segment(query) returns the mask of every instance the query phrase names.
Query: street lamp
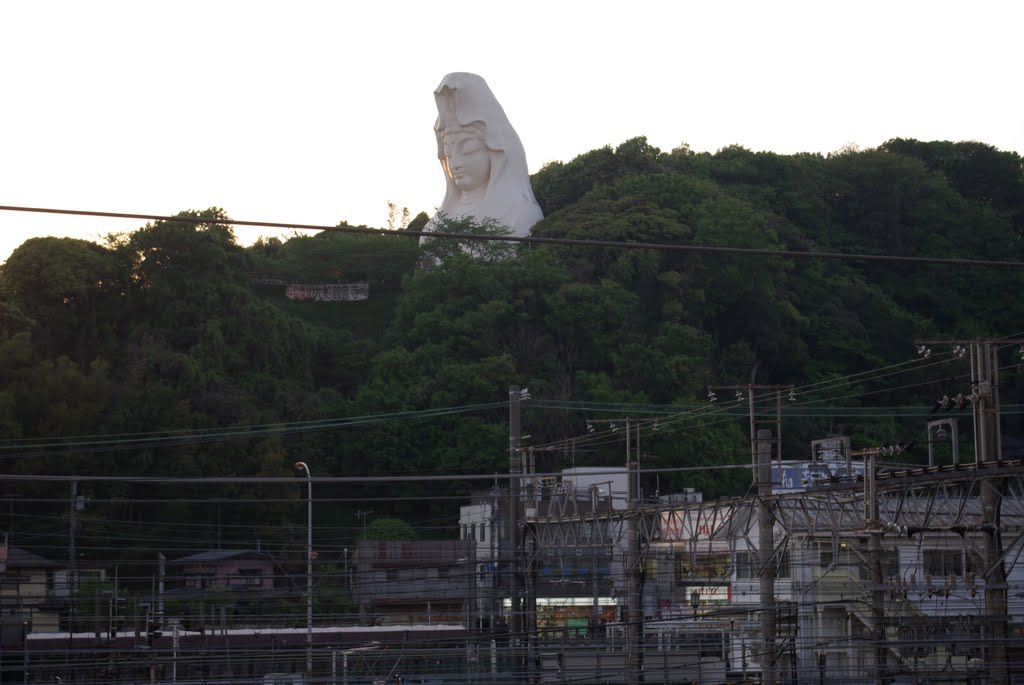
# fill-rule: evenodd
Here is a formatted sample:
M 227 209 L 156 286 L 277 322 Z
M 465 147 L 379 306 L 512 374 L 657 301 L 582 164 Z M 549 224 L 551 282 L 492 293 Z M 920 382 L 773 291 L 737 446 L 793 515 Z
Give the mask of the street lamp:
M 307 478 L 308 487 L 307 500 L 307 532 L 306 587 L 307 641 L 306 672 L 309 678 L 312 674 L 312 560 L 313 556 L 312 547 L 312 531 L 313 527 L 312 518 L 312 481 L 309 466 L 304 462 L 300 461 L 293 464 L 296 469 L 304 472 Z

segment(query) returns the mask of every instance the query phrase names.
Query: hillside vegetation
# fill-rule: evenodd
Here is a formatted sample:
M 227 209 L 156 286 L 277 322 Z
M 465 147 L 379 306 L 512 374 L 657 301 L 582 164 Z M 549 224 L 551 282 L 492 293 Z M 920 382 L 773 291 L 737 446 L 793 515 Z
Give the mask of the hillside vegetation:
M 318 497 L 337 501 L 316 511 L 321 533 L 342 545 L 358 535 L 354 496 L 388 498 L 373 505 L 379 515 L 399 516 L 431 534 L 447 534 L 459 496 L 484 485 L 458 476 L 508 471 L 507 387 L 529 387 L 522 425 L 535 446 L 587 434 L 587 422 L 635 411 L 649 415 L 706 406 L 707 385 L 755 382 L 804 386 L 892 365 L 914 357 L 915 338 L 1018 336 L 1024 326 L 1021 269 L 551 245 L 519 246 L 513 258 L 479 261 L 453 250 L 431 268 L 417 268 L 421 251 L 415 236 L 324 232 L 240 247 L 223 225 L 185 220 L 226 218 L 214 208 L 153 223 L 99 245 L 74 239 L 32 238 L 12 254 L 0 272 L 0 434 L 5 473 L 181 477 L 294 475 L 293 461 L 309 462 L 313 475 L 449 474 L 445 483 L 409 482 L 318 488 Z M 788 156 L 730 147 L 708 155 L 681 148 L 665 153 L 638 138 L 542 168 L 532 179 L 546 218 L 533 229 L 535 237 L 781 250 L 1024 261 L 1024 170 L 1020 156 L 982 144 L 893 140 L 874 150 Z M 304 488 L 299 478 L 294 486 L 237 483 L 203 487 L 175 483 L 87 482 L 79 487 L 90 499 L 82 536 L 122 540 L 126 557 L 153 549 L 147 539 L 173 540 L 179 523 L 218 522 L 201 535 L 179 536 L 182 551 L 216 545 L 223 528 L 283 548 L 302 542 Z M 716 415 L 642 437 L 646 466 L 662 468 L 748 461 L 745 420 Z M 966 359 L 956 371 L 927 369 L 872 380 L 814 398 L 823 405 L 873 406 L 929 405 L 952 388 L 965 388 Z M 920 433 L 923 422 L 891 416 L 862 419 L 805 416 L 786 421 L 786 454 L 803 458 L 808 440 L 839 431 L 880 444 Z M 38 535 L 66 530 L 67 483 L 6 483 L 1 493 L 25 500 L 17 511 L 39 513 Z M 647 494 L 697 486 L 709 496 L 743 493 L 750 478 L 740 471 L 704 472 L 652 479 Z M 369 300 L 331 303 L 288 300 L 279 281 L 308 283 L 369 282 Z M 622 464 L 622 440 L 575 452 L 570 446 L 536 453 L 539 472 L 589 464 Z M 1003 403 L 1020 403 L 1024 381 L 1018 365 L 1004 369 Z M 214 497 L 252 504 L 219 510 Z

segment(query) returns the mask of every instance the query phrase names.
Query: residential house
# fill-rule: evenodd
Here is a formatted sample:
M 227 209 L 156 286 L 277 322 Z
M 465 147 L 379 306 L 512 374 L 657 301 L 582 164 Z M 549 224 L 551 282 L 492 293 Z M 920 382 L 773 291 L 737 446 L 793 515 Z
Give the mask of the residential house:
M 0 615 L 5 626 L 5 634 L 9 633 L 11 624 L 21 624 L 25 632 L 53 632 L 65 628 L 71 596 L 70 574 L 66 564 L 54 561 L 20 548 L 4 544 L 0 546 Z M 77 572 L 79 586 L 88 579 L 102 580 L 106 577 L 104 570 L 97 568 L 80 568 Z
M 276 564 L 273 557 L 265 552 L 250 550 L 210 550 L 180 558 L 171 562 L 172 567 L 178 567 L 185 587 L 196 590 L 214 588 L 235 590 L 266 591 L 274 588 Z
M 472 601 L 476 594 L 475 547 L 471 542 L 463 540 L 437 540 L 393 541 L 361 540 L 352 559 L 354 591 L 359 600 L 360 617 L 363 622 L 378 624 L 399 624 L 436 623 L 463 624 L 472 613 Z

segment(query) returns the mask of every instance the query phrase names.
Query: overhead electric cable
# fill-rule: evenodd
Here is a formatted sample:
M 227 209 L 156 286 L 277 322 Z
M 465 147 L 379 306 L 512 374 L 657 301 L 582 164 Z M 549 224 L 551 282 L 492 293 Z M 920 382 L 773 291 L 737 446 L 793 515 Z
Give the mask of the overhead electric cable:
M 187 429 L 149 433 L 125 434 L 144 437 L 122 438 L 111 440 L 104 436 L 97 436 L 92 439 L 86 437 L 73 441 L 60 441 L 40 444 L 30 442 L 26 445 L 20 441 L 8 441 L 0 445 L 0 450 L 23 449 L 29 448 L 38 451 L 0 454 L 0 459 L 33 458 L 59 455 L 92 453 L 100 451 L 114 451 L 175 446 L 257 438 L 263 436 L 346 428 L 388 421 L 433 418 L 476 411 L 503 408 L 505 403 L 495 402 L 484 404 L 366 416 L 338 419 L 197 430 L 193 436 Z M 165 433 L 177 433 L 177 435 L 165 435 Z
M 293 476 L 211 476 L 207 477 L 175 476 L 69 475 L 41 474 L 0 474 L 0 479 L 21 482 L 81 482 L 165 483 L 201 485 L 255 483 L 301 483 Z M 492 473 L 488 474 L 465 474 L 454 476 L 450 474 L 405 476 L 390 474 L 367 476 L 312 476 L 314 484 L 351 484 L 417 482 L 449 482 L 453 479 L 483 481 L 505 480 L 517 476 L 507 473 Z M 751 464 L 719 464 L 712 466 L 660 468 L 656 469 L 644 469 L 643 473 L 663 473 L 731 469 L 753 469 Z M 616 474 L 620 471 L 611 467 L 605 472 L 596 467 L 589 475 Z M 530 474 L 538 478 L 561 476 L 560 472 Z
M 486 235 L 440 232 L 379 229 L 364 227 L 338 226 L 224 219 L 188 216 L 174 216 L 16 206 L 0 206 L 0 211 L 9 211 L 161 221 L 287 229 L 330 231 L 355 234 L 437 238 L 471 241 L 490 241 L 520 243 L 535 245 L 554 245 L 624 249 L 642 249 L 709 254 L 821 259 L 876 262 L 933 264 L 953 266 L 1024 268 L 1024 262 L 1001 260 L 985 260 L 876 254 L 860 254 L 814 251 L 774 250 L 770 249 L 662 243 L 650 243 L 503 235 Z
M 677 411 L 672 415 L 641 421 L 639 425 L 646 426 L 658 423 L 662 432 L 674 432 L 698 425 L 703 428 L 722 423 L 718 420 L 707 424 L 707 418 L 722 417 L 732 418 L 749 413 L 746 397 L 740 401 L 710 404 Z M 816 394 L 857 383 L 882 379 L 912 370 L 916 371 L 955 361 L 959 358 L 954 355 L 947 358 L 913 359 L 880 368 L 816 382 L 807 386 L 793 387 L 793 392 L 798 396 L 811 392 Z M 612 438 L 614 431 L 605 430 L 556 440 L 534 446 L 535 449 L 546 448 L 592 447 L 615 442 L 618 438 Z M 875 390 L 865 391 L 837 397 L 833 396 L 800 402 L 795 406 L 805 406 L 819 402 L 840 400 L 928 385 L 934 380 Z M 773 398 L 775 393 L 765 393 L 755 396 L 755 402 Z M 531 404 L 537 404 L 538 400 L 531 400 Z M 916 415 L 908 411 L 907 415 Z M 599 419 L 591 423 L 600 423 Z

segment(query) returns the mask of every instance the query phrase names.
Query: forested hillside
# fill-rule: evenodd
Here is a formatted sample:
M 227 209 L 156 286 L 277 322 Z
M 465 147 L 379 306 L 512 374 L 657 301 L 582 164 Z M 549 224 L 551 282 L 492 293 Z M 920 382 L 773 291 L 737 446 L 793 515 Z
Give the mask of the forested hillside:
M 240 247 L 224 225 L 186 220 L 225 218 L 214 208 L 151 224 L 100 245 L 73 239 L 31 239 L 3 265 L 0 307 L 0 428 L 5 473 L 164 476 L 294 476 L 293 461 L 307 461 L 314 475 L 449 474 L 448 482 L 319 487 L 317 522 L 341 544 L 357 536 L 354 495 L 386 498 L 373 508 L 443 535 L 470 483 L 457 476 L 507 471 L 507 387 L 529 387 L 522 423 L 530 444 L 542 445 L 587 433 L 587 422 L 627 413 L 667 416 L 705 406 L 708 384 L 747 383 L 754 367 L 757 383 L 807 385 L 878 369 L 915 357 L 915 338 L 1019 336 L 1024 328 L 1021 269 L 546 245 L 519 245 L 508 259 L 476 259 L 452 250 L 431 268 L 417 268 L 421 249 L 415 236 L 323 232 Z M 713 154 L 657 150 L 641 137 L 544 167 L 532 180 L 546 218 L 532 231 L 536 237 L 802 251 L 1024 261 L 1024 170 L 1020 155 L 981 144 L 893 140 L 874 150 L 788 156 L 730 147 Z M 255 536 L 280 549 L 303 538 L 302 480 L 294 486 L 229 484 L 204 489 L 170 483 L 83 482 L 79 489 L 91 498 L 82 534 L 123 541 L 125 558 L 148 553 L 150 539 L 174 537 L 172 522 L 215 522 L 204 539 L 181 540 L 181 550 L 215 545 L 222 534 Z M 746 462 L 749 458 L 744 419 L 712 416 L 644 436 L 645 464 L 652 468 Z M 878 378 L 810 398 L 818 406 L 928 406 L 962 379 L 945 366 Z M 880 417 L 792 416 L 785 424 L 786 453 L 802 459 L 808 441 L 836 431 L 879 444 L 920 433 L 923 421 Z M 67 484 L 7 483 L 0 495 L 39 517 L 28 537 L 66 530 Z M 283 283 L 345 283 L 367 281 L 370 295 L 364 302 L 319 302 L 287 300 Z M 750 477 L 731 472 L 665 475 L 655 483 L 660 492 L 695 486 L 710 496 L 742 493 Z M 538 451 L 538 470 L 622 462 L 622 442 L 610 441 L 592 451 Z M 1024 381 L 1019 365 L 1003 370 L 1003 404 L 1021 403 Z M 214 497 L 254 504 L 219 512 Z

